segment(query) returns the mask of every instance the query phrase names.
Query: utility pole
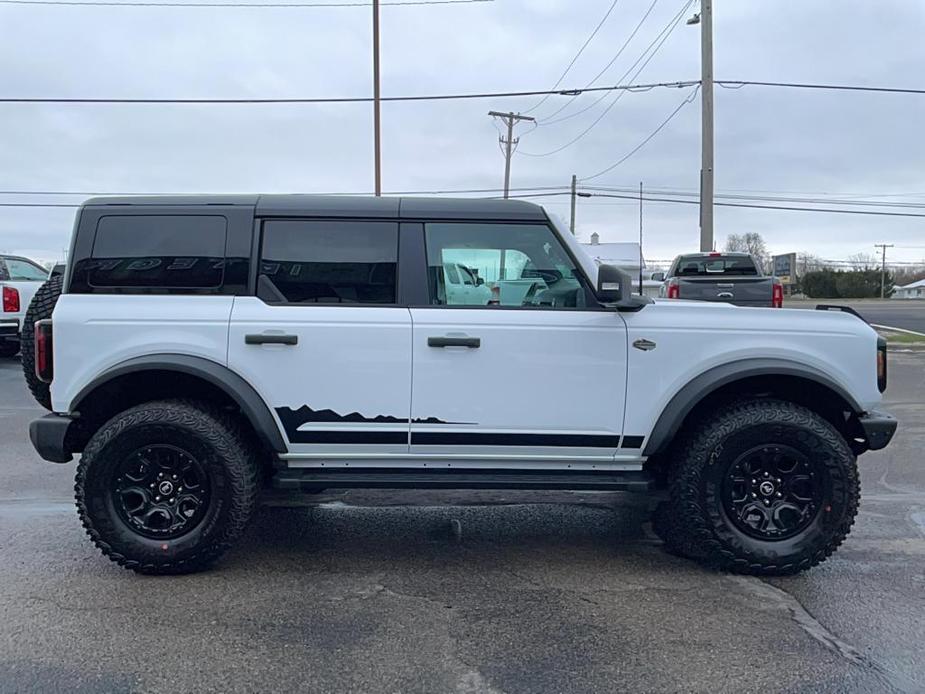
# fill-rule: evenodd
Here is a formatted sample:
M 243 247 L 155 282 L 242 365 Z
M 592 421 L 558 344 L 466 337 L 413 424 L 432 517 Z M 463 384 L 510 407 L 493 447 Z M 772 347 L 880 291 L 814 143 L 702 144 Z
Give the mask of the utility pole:
M 894 246 L 894 244 L 875 244 L 874 248 L 880 248 L 882 252 L 881 286 L 881 293 L 880 297 L 881 299 L 885 298 L 885 283 L 886 265 L 885 261 L 886 255 L 886 249 Z
M 700 186 L 700 251 L 705 252 L 713 251 L 714 243 L 714 108 L 712 12 L 712 0 L 701 0 L 701 13 L 687 22 L 701 25 L 701 81 L 702 123 L 702 162 Z
M 644 262 L 643 253 L 643 184 L 640 180 L 639 189 L 639 294 L 643 296 L 643 266 Z
M 511 159 L 515 146 L 519 143 L 519 138 L 513 138 L 513 130 L 515 123 L 522 120 L 526 121 L 535 122 L 533 117 L 525 116 L 511 112 L 506 113 L 494 111 L 490 111 L 488 115 L 499 118 L 504 122 L 507 127 L 507 137 L 500 136 L 499 141 L 503 147 L 503 151 L 505 158 L 504 193 L 505 200 L 509 197 L 510 181 L 510 173 Z
M 576 205 L 577 196 L 576 193 L 577 177 L 574 173 L 571 178 L 571 199 L 570 222 L 570 230 L 573 236 L 575 235 Z
M 374 183 L 375 196 L 381 196 L 381 143 L 380 120 L 380 74 L 379 55 L 380 51 L 379 42 L 379 0 L 372 0 L 373 18 L 373 65 L 374 99 Z

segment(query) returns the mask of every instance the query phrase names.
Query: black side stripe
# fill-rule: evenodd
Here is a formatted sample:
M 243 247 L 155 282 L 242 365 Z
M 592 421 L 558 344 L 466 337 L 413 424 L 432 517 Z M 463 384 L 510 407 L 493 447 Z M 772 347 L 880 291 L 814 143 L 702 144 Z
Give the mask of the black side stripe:
M 622 443 L 622 448 L 632 448 L 636 449 L 641 448 L 644 440 L 644 436 L 624 436 Z
M 404 445 L 408 443 L 408 431 L 368 431 L 348 430 L 298 431 L 286 432 L 290 442 L 296 444 L 393 444 Z
M 411 445 L 436 445 L 459 446 L 475 445 L 490 446 L 543 446 L 617 448 L 620 442 L 620 436 L 600 435 L 551 434 L 525 434 L 450 432 L 411 432 Z

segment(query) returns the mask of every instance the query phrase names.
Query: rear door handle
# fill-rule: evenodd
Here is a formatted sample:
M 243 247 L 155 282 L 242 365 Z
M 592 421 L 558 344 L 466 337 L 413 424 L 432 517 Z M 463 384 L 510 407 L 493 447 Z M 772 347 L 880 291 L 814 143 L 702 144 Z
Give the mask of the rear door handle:
M 734 296 L 732 292 L 720 292 L 717 294 L 717 298 L 734 298 Z
M 476 337 L 459 337 L 437 336 L 432 336 L 427 339 L 428 346 L 440 348 L 449 347 L 456 347 L 479 348 L 481 343 L 480 338 Z
M 298 345 L 298 335 L 278 334 L 245 334 L 245 343 L 249 345 L 277 344 L 286 345 Z

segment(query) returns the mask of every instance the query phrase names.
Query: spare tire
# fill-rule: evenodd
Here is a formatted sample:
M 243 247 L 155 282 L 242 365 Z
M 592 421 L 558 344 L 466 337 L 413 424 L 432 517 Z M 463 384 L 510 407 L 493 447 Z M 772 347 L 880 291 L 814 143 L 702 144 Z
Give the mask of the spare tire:
M 57 276 L 48 280 L 38 289 L 33 298 L 26 313 L 21 333 L 22 364 L 24 376 L 30 390 L 38 403 L 46 409 L 51 410 L 50 384 L 40 381 L 35 372 L 34 325 L 37 321 L 51 318 L 54 308 L 62 290 L 63 277 Z

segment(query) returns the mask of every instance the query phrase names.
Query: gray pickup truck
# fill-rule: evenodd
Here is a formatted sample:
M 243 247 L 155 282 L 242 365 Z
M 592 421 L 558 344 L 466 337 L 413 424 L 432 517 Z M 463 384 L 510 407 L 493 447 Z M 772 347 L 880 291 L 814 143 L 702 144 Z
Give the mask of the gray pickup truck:
M 781 308 L 783 303 L 783 286 L 777 278 L 763 274 L 759 264 L 749 253 L 733 252 L 705 252 L 681 255 L 675 258 L 667 274 L 653 273 L 653 279 L 664 281 L 658 293 L 662 298 L 725 302 L 741 306 Z

